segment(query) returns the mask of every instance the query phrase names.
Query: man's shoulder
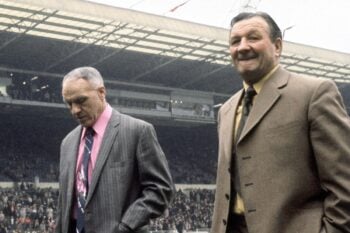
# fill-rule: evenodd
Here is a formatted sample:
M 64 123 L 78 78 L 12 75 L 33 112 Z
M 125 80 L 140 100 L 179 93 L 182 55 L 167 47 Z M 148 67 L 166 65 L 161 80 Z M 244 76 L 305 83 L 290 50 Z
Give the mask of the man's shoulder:
M 301 90 L 305 89 L 306 92 L 312 92 L 316 90 L 321 86 L 323 85 L 330 86 L 335 86 L 335 82 L 332 80 L 324 78 L 312 76 L 310 75 L 300 74 L 292 72 L 290 72 L 290 77 L 288 82 L 288 86 L 290 87 L 294 87 L 293 89 Z
M 79 125 L 77 126 L 66 135 L 62 141 L 62 145 L 63 144 L 66 142 L 71 143 L 73 139 L 79 137 L 81 133 L 82 126 Z
M 286 73 L 288 73 L 290 78 L 291 79 L 297 83 L 307 84 L 308 83 L 316 83 L 329 82 L 333 82 L 330 80 L 325 78 L 319 77 L 314 76 L 307 74 L 298 73 L 286 70 Z
M 233 107 L 233 103 L 238 101 L 240 98 L 242 91 L 243 90 L 238 90 L 240 91 L 235 92 L 232 96 L 225 101 L 220 108 L 220 111 L 226 111 L 224 110 L 229 109 Z
M 124 113 L 120 113 L 119 111 L 115 110 L 113 110 L 112 119 L 114 120 L 119 119 L 120 122 L 123 126 L 123 124 L 127 124 L 129 127 L 138 126 L 146 125 L 150 125 L 152 124 L 146 121 L 135 117 Z

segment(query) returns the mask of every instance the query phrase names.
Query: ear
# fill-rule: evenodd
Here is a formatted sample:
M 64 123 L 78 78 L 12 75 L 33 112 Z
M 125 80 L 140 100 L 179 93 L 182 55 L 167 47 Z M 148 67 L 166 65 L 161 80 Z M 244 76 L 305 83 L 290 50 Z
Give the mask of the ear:
M 99 98 L 103 101 L 105 100 L 106 94 L 106 89 L 103 85 L 102 87 L 100 87 L 97 89 Z
M 278 37 L 275 41 L 274 43 L 275 49 L 275 55 L 276 57 L 280 57 L 282 53 L 282 39 Z

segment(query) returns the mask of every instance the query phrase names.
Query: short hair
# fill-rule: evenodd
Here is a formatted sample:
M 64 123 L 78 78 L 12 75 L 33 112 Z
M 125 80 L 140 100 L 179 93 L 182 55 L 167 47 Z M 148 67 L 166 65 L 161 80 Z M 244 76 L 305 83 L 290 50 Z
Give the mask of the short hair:
M 275 41 L 277 38 L 281 38 L 282 40 L 282 33 L 279 27 L 272 17 L 268 14 L 264 12 L 244 12 L 240 13 L 231 20 L 231 30 L 234 25 L 235 24 L 240 21 L 253 18 L 254 17 L 259 17 L 263 19 L 268 24 L 270 31 L 270 37 L 271 41 Z
M 92 67 L 79 67 L 74 69 L 65 75 L 63 79 L 62 84 L 62 86 L 64 82 L 68 80 L 72 80 L 83 79 L 89 82 L 93 88 L 98 88 L 102 86 L 104 86 L 104 82 L 103 78 L 98 70 Z

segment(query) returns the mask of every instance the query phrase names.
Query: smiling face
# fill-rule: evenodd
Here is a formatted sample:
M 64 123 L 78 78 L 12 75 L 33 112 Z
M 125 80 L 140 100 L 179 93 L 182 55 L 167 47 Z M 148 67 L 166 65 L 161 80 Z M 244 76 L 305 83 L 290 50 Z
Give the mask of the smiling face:
M 106 104 L 105 97 L 106 93 L 105 91 L 105 87 L 101 86 L 102 87 L 95 88 L 85 79 L 80 78 L 78 79 L 68 79 L 63 82 L 62 93 L 63 99 L 67 104 L 73 117 L 82 125 L 85 127 L 89 127 L 93 125 L 101 114 L 105 108 Z
M 234 65 L 237 71 L 248 84 L 252 84 L 258 81 L 262 78 L 278 64 L 280 55 L 282 50 L 282 39 L 278 38 L 274 41 L 271 40 L 270 35 L 270 28 L 264 19 L 258 16 L 236 22 L 231 29 L 230 36 L 230 54 Z

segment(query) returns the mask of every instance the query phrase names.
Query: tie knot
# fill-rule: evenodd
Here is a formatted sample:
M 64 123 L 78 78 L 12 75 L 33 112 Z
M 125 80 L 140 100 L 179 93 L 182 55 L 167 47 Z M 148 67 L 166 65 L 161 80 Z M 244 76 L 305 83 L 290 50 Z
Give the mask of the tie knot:
M 252 86 L 248 86 L 248 87 L 245 92 L 246 99 L 247 98 L 251 98 L 255 96 L 257 94 L 255 90 Z
M 87 129 L 86 127 L 86 131 L 85 136 L 88 137 L 92 137 L 95 133 L 94 129 L 92 127 L 88 127 Z
M 247 116 L 249 114 L 251 107 L 253 103 L 253 97 L 257 94 L 253 87 L 251 86 L 249 86 L 245 91 L 243 101 L 243 115 Z

